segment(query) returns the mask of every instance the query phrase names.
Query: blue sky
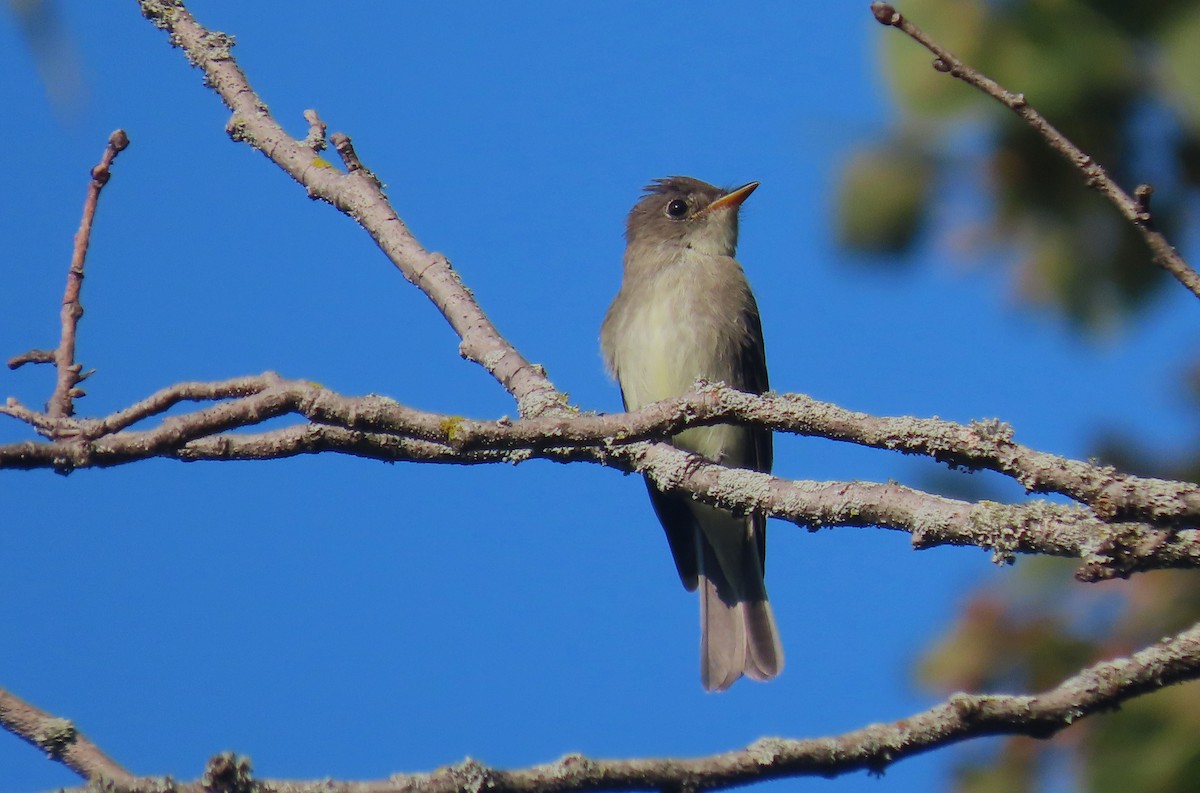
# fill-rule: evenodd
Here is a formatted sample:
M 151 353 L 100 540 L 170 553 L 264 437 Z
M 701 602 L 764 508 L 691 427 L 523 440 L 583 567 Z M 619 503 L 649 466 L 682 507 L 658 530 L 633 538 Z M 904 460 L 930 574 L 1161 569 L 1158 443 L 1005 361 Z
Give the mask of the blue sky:
M 781 679 L 707 696 L 698 685 L 696 600 L 682 591 L 640 481 L 594 466 L 541 463 L 489 468 L 395 465 L 328 456 L 257 464 L 144 463 L 108 471 L 0 473 L 5 571 L 0 607 L 0 685 L 77 725 L 131 771 L 193 779 L 216 751 L 247 753 L 261 777 L 369 779 L 473 758 L 515 768 L 577 751 L 594 756 L 694 755 L 740 747 L 761 736 L 818 737 L 905 716 L 937 700 L 912 686 L 911 662 L 944 630 L 970 588 L 1009 574 L 973 548 L 911 552 L 906 534 L 854 528 L 811 533 L 773 521 L 767 577 L 789 662 Z M 1097 429 L 1116 428 L 1177 449 L 1196 435 L 1174 379 L 1198 332 L 1196 307 L 1180 289 L 1169 291 L 1134 333 L 1081 341 L 1057 319 L 1019 307 L 1003 271 L 965 266 L 944 233 L 930 231 L 907 269 L 863 268 L 833 244 L 836 168 L 899 121 L 877 59 L 884 30 L 861 3 L 760 3 L 731 12 L 727 4 L 349 4 L 192 2 L 200 22 L 236 36 L 235 54 L 278 119 L 299 137 L 309 106 L 353 142 L 419 240 L 449 256 L 497 326 L 585 410 L 617 410 L 620 401 L 596 350 L 599 322 L 619 283 L 624 216 L 650 178 L 683 173 L 719 183 L 763 182 L 744 208 L 740 254 L 760 300 L 773 386 L 875 413 L 1009 420 L 1024 444 L 1080 456 Z M 87 268 L 79 360 L 96 371 L 78 411 L 104 415 L 170 383 L 274 370 L 349 394 L 382 393 L 419 408 L 486 418 L 515 413 L 511 399 L 480 369 L 459 359 L 453 332 L 350 220 L 314 201 L 262 156 L 225 137 L 227 110 L 133 5 L 71 1 L 61 15 L 85 77 L 86 102 L 57 112 L 48 99 L 22 35 L 0 15 L 0 101 L 10 109 L 1 224 L 0 355 L 56 342 L 57 308 L 87 178 L 111 129 L 125 127 L 132 141 L 103 196 Z M 816 440 L 779 437 L 776 472 L 793 478 L 923 481 L 923 462 Z M 944 787 L 953 751 L 902 761 L 879 779 L 806 780 L 801 789 L 922 791 Z M 11 736 L 0 735 L 0 793 L 71 785 L 75 778 Z M 40 407 L 53 383 L 46 367 L 0 373 L 0 393 Z M 23 426 L 3 420 L 0 443 L 28 438 Z

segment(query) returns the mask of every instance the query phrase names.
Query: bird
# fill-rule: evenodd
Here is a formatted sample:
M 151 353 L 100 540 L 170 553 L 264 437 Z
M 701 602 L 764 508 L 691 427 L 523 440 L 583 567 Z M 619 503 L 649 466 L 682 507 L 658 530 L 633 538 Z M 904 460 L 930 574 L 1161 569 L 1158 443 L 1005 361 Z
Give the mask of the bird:
M 760 184 L 754 181 L 729 191 L 691 177 L 675 176 L 652 181 L 628 215 L 622 284 L 601 325 L 601 348 L 607 370 L 618 381 L 626 411 L 689 392 L 699 378 L 756 394 L 769 390 L 765 349 L 758 307 L 741 265 L 735 260 L 740 205 Z M 783 651 L 765 586 L 765 515 L 738 515 L 693 499 L 687 493 L 661 491 L 646 477 L 651 504 L 665 532 L 680 579 L 687 591 L 699 590 L 701 634 L 700 645 L 701 683 L 706 691 L 724 691 L 743 675 L 762 682 L 776 677 L 783 668 Z M 719 464 L 769 473 L 773 461 L 772 435 L 768 428 L 720 424 L 684 430 L 671 437 L 670 444 Z

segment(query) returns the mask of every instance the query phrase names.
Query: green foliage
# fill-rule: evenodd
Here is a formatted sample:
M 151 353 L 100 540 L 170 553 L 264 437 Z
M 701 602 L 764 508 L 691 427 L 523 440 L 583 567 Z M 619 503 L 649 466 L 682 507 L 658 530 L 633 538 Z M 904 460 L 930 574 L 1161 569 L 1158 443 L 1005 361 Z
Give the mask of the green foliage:
M 1004 587 L 976 593 L 957 623 L 923 659 L 918 673 L 923 684 L 944 694 L 964 689 L 1034 692 L 1054 686 L 1086 665 L 1133 651 L 1192 624 L 1200 610 L 1200 582 L 1192 571 L 1155 572 L 1126 581 L 1081 587 L 1072 578 L 1074 565 L 1069 561 L 1041 558 L 1023 561 Z M 1006 739 L 994 753 L 965 758 L 957 769 L 955 782 L 958 793 L 1037 789 L 1037 782 L 1053 760 L 1072 754 L 1081 790 L 1097 793 L 1191 793 L 1200 774 L 1200 684 L 1193 682 L 1132 700 L 1115 713 L 1090 717 L 1048 742 L 1019 738 Z
M 962 82 L 931 68 L 929 53 L 901 33 L 890 31 L 881 37 L 886 76 L 903 118 L 889 138 L 849 160 L 843 170 L 840 226 L 845 244 L 867 253 L 904 251 L 924 234 L 954 234 L 955 229 L 928 228 L 931 218 L 954 217 L 954 213 L 932 211 L 934 202 L 963 192 L 930 187 L 965 182 L 976 187 L 988 229 L 969 236 L 1009 255 L 980 257 L 1010 262 L 1022 296 L 1064 315 L 1083 331 L 1135 320 L 1167 278 L 1154 264 L 1144 243 L 1110 203 L 1086 188 L 1083 177 L 1012 112 Z M 1200 182 L 1200 0 L 1158 0 L 1149 4 L 1110 0 L 909 0 L 898 9 L 964 61 L 1026 99 L 1131 192 L 1142 181 L 1155 185 L 1150 206 L 1156 225 L 1178 244 L 1184 209 Z M 1133 651 L 1194 623 L 1200 614 L 1200 582 L 1193 571 L 1146 573 L 1127 581 L 1085 586 L 1073 581 L 1071 562 L 1024 558 L 1003 586 L 979 592 L 963 610 L 958 623 L 924 656 L 917 672 L 923 685 L 946 694 L 959 690 L 1033 692 L 1053 687 L 1086 665 Z M 1192 683 L 1135 699 L 1115 713 L 1087 718 L 1050 741 L 1012 738 L 964 750 L 953 784 L 960 793 L 1045 789 L 1051 769 L 1070 772 L 1079 789 L 1095 793 L 1191 793 L 1200 777 L 1200 685 Z M 1098 438 L 1097 454 L 1125 471 L 1196 481 L 1200 457 L 1172 461 L 1133 438 Z M 1200 407 L 1199 364 L 1179 382 L 1179 391 Z M 921 184 L 896 184 L 898 173 Z M 876 230 L 875 237 L 848 229 Z
M 893 253 L 910 248 L 932 216 L 932 204 L 944 198 L 931 185 L 963 176 L 963 137 L 979 138 L 981 124 L 985 144 L 970 154 L 970 169 L 986 164 L 979 201 L 990 209 L 987 233 L 971 237 L 1008 253 L 1014 269 L 1021 293 L 1029 300 L 1062 312 L 1082 329 L 1103 328 L 1126 319 L 1147 302 L 1166 279 L 1139 238 L 1109 203 L 1086 189 L 1082 177 L 1013 113 L 968 85 L 932 68 L 929 52 L 896 31 L 880 36 L 885 76 L 905 118 L 889 138 L 842 166 L 839 236 L 848 247 L 866 253 Z M 1171 235 L 1179 226 L 1188 190 L 1200 183 L 1200 0 L 1133 3 L 1104 0 L 910 0 L 899 9 L 967 63 L 1027 98 L 1030 103 L 1109 171 L 1129 193 L 1140 182 L 1156 183 L 1152 207 L 1157 227 Z
M 929 199 L 928 190 L 932 172 L 927 159 L 909 150 L 893 147 L 880 150 L 864 150 L 856 153 L 845 169 L 839 197 L 839 240 L 842 244 L 859 250 L 880 253 L 896 253 L 912 245 L 914 235 L 920 226 Z

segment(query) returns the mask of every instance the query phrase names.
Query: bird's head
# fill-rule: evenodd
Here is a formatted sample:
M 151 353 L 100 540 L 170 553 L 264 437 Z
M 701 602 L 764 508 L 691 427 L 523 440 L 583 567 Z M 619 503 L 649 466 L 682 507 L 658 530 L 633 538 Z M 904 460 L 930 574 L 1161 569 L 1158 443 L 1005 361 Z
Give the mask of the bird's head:
M 738 210 L 741 204 L 758 186 L 759 182 L 752 182 L 732 190 L 723 189 L 690 177 L 675 176 L 654 181 L 645 188 L 646 194 L 632 209 L 628 218 L 626 235 L 629 246 L 646 245 L 679 247 L 707 254 L 732 256 L 735 252 L 738 233 Z

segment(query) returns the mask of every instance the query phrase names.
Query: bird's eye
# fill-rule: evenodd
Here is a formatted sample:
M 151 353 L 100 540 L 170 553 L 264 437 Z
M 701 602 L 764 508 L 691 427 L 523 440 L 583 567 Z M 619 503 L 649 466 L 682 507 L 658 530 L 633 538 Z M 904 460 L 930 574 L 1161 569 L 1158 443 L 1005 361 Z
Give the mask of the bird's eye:
M 688 206 L 687 202 L 681 199 L 674 199 L 666 206 L 666 213 L 669 217 L 677 219 L 684 217 L 688 212 Z

